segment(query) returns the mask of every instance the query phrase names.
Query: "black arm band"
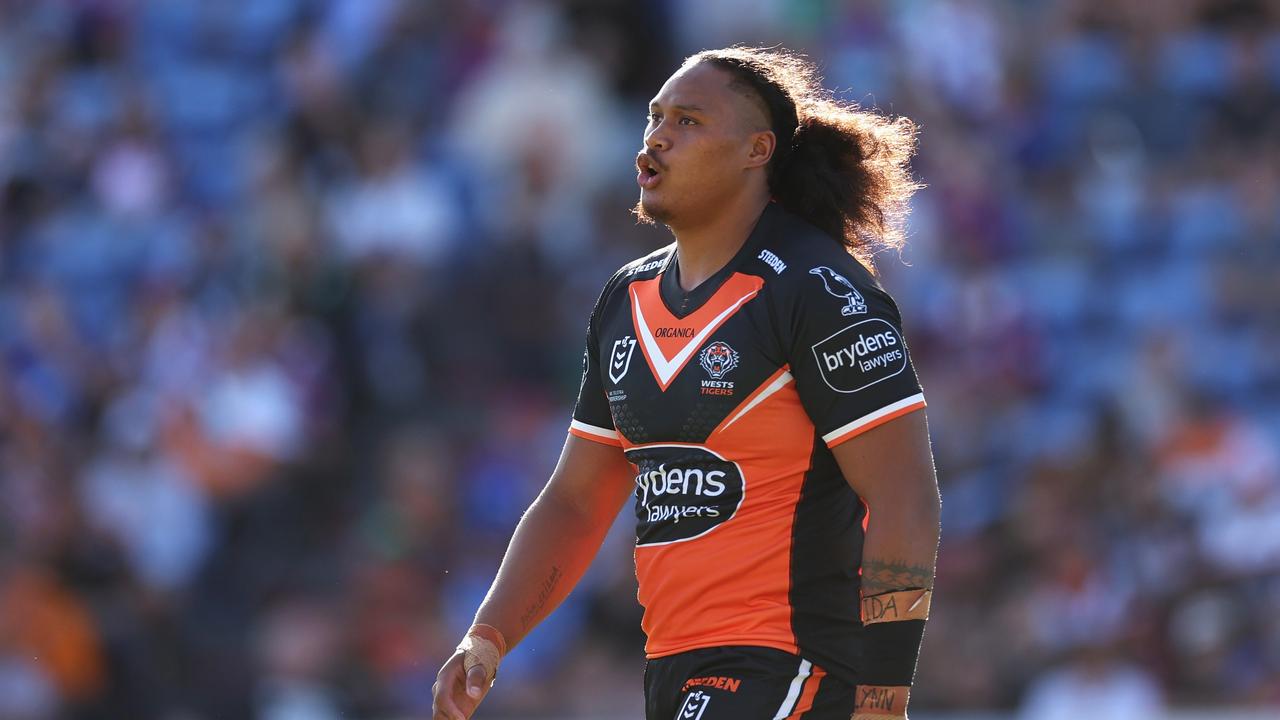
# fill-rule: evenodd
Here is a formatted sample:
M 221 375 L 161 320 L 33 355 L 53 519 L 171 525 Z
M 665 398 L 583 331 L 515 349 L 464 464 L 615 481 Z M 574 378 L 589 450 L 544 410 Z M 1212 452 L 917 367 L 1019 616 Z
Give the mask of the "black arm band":
M 864 645 L 862 670 L 859 679 L 861 685 L 908 686 L 912 684 L 925 625 L 925 620 L 908 620 L 896 622 L 880 622 L 865 626 L 863 630 Z

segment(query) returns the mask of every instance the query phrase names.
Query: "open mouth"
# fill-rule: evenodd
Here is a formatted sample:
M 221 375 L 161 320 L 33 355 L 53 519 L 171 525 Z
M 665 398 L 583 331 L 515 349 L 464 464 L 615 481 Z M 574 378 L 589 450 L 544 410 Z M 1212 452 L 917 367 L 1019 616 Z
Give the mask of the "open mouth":
M 654 187 L 659 181 L 662 174 L 655 161 L 646 154 L 640 154 L 637 158 L 636 165 L 638 170 L 637 177 L 637 182 L 642 188 L 647 189 Z

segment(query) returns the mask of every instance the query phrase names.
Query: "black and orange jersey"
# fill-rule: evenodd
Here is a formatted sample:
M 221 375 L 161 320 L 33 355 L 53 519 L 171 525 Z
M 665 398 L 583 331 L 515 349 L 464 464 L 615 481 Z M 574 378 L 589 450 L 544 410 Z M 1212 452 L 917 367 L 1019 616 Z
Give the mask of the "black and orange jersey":
M 835 240 L 771 203 L 740 251 L 722 270 L 688 293 L 680 287 L 674 244 L 621 268 L 607 283 L 589 322 L 582 384 L 570 431 L 580 437 L 620 446 L 637 471 L 634 504 L 637 520 L 635 560 L 648 657 L 655 658 L 704 647 L 738 645 L 771 647 L 798 654 L 856 685 L 860 646 L 859 567 L 868 509 L 842 475 L 829 448 L 925 404 L 902 333 L 899 310 L 871 275 Z

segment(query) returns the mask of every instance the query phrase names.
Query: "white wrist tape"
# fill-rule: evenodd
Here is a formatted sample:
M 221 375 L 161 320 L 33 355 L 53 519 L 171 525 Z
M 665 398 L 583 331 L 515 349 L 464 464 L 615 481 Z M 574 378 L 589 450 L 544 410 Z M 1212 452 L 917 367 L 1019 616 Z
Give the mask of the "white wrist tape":
M 464 671 L 469 673 L 472 668 L 479 666 L 483 667 L 490 684 L 494 680 L 500 662 L 505 653 L 505 640 L 498 630 L 489 625 L 477 624 L 470 629 L 457 648 L 463 655 Z

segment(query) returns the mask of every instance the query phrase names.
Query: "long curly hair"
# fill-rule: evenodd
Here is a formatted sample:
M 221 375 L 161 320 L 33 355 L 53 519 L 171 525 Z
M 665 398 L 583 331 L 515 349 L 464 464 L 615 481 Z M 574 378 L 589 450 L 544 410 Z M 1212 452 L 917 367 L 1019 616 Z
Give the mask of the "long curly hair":
M 911 196 L 923 186 L 912 178 L 909 165 L 916 148 L 918 126 L 908 118 L 886 116 L 837 99 L 823 87 L 815 65 L 802 56 L 782 49 L 737 46 L 703 51 L 686 58 L 685 66 L 707 62 L 732 74 L 734 88 L 754 97 L 765 110 L 778 143 L 766 171 L 773 200 L 839 240 L 865 267 L 874 272 L 873 256 L 884 249 L 900 250 L 905 241 L 905 224 Z

